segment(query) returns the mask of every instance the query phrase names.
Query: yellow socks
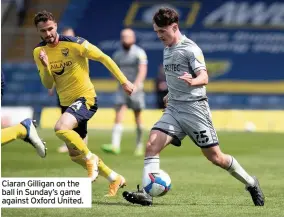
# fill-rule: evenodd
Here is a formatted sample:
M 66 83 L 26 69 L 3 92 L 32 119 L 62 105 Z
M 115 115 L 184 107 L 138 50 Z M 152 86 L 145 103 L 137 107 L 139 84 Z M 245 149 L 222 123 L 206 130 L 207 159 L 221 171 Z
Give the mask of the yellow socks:
M 72 161 L 82 166 L 86 169 L 86 163 L 85 161 L 87 157 L 89 159 L 92 155 L 87 146 L 83 140 L 79 135 L 79 134 L 72 130 L 60 130 L 56 132 L 56 135 L 62 140 L 69 146 L 72 147 L 76 147 L 81 153 L 81 154 L 77 156 L 71 157 Z M 117 178 L 118 174 L 105 165 L 103 161 L 99 159 L 98 169 L 100 174 L 106 178 L 111 182 L 115 181 Z
M 109 167 L 105 165 L 103 161 L 99 158 L 99 162 L 98 166 L 99 174 L 106 178 L 107 179 L 111 182 L 115 181 L 117 178 L 118 174 L 109 168 Z M 84 155 L 80 154 L 82 155 L 74 156 L 70 156 L 72 161 L 80 165 L 85 169 L 86 169 L 86 164 Z
M 21 124 L 17 124 L 17 125 L 2 129 L 1 132 L 1 146 L 2 146 L 10 142 L 15 140 L 16 139 L 24 139 L 27 135 L 27 131 L 25 127 Z
M 112 170 L 107 166 L 105 165 L 103 161 L 99 158 L 99 162 L 98 166 L 99 174 L 106 178 L 107 179 L 111 182 L 115 181 L 117 178 L 118 174 Z
M 57 137 L 64 141 L 68 146 L 77 148 L 83 155 L 85 157 L 88 155 L 90 155 L 90 152 L 87 146 L 83 140 L 79 135 L 78 133 L 73 130 L 58 130 L 60 131 L 56 131 L 56 133 Z

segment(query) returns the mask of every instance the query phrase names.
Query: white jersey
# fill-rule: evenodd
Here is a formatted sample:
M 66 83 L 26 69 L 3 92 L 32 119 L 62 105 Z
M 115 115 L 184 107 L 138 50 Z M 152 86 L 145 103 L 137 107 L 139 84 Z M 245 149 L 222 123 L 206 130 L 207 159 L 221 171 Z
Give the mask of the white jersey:
M 177 78 L 183 75 L 185 71 L 191 74 L 193 78 L 197 76 L 195 73 L 202 69 L 206 70 L 206 67 L 203 54 L 201 50 L 193 41 L 189 39 L 185 36 L 182 36 L 182 39 L 175 45 L 171 47 L 166 47 L 164 50 L 164 57 L 163 64 L 167 82 L 169 94 L 169 103 L 176 101 L 196 101 L 207 98 L 206 93 L 206 89 L 204 85 L 196 86 L 190 86 L 183 80 Z

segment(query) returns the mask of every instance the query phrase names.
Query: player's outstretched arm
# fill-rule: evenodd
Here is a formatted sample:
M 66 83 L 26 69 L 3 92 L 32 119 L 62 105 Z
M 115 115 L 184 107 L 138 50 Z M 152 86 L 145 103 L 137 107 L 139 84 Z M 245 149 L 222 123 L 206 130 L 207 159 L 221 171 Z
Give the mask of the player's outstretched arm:
M 91 44 L 87 41 L 85 41 L 82 45 L 82 55 L 87 58 L 90 59 L 101 62 L 116 78 L 122 85 L 123 88 L 126 93 L 130 95 L 134 90 L 135 88 L 133 84 L 129 81 L 121 71 L 115 62 L 107 55 L 103 53 L 100 49 L 95 46 Z
M 53 87 L 54 79 L 51 73 L 49 66 L 48 58 L 44 50 L 39 48 L 36 48 L 33 53 L 34 59 L 38 69 L 42 84 L 47 88 L 50 89 Z
M 121 84 L 125 92 L 129 95 L 131 95 L 134 91 L 135 93 L 136 88 L 133 83 L 128 80 L 123 73 L 122 73 L 117 65 L 110 57 L 103 53 L 103 54 L 101 57 L 100 62 L 104 64 L 108 70 L 118 79 Z
M 122 83 L 122 86 L 125 92 L 129 95 L 130 95 L 136 91 L 136 86 L 134 84 L 127 80 L 123 85 Z
M 83 45 L 82 43 L 82 50 L 83 48 L 82 55 L 85 57 L 89 59 L 101 62 L 117 79 L 122 84 L 126 83 L 127 79 L 124 75 L 120 70 L 116 63 L 107 55 L 104 53 L 98 48 L 92 44 L 87 41 L 84 41 Z

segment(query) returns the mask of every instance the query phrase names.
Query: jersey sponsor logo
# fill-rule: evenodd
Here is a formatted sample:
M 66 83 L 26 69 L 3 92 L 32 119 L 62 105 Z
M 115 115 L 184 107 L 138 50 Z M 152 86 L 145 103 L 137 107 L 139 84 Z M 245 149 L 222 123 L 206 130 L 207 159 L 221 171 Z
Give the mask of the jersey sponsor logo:
M 51 63 L 51 70 L 55 69 L 59 69 L 67 66 L 71 66 L 72 65 L 72 61 L 65 61 L 67 62 L 53 63 L 55 64 Z
M 167 71 L 180 71 L 180 64 L 166 64 L 168 65 L 164 65 L 164 70 Z
M 64 73 L 65 69 L 65 67 L 62 67 L 64 68 L 60 71 L 56 72 L 55 71 L 53 72 L 57 75 L 62 75 Z
M 65 49 L 61 49 L 61 52 L 63 56 L 67 57 L 69 53 L 69 49 L 67 48 L 63 48 Z
M 51 70 L 57 75 L 62 75 L 64 73 L 65 69 L 65 67 L 70 66 L 72 65 L 72 61 L 67 61 L 65 62 L 53 63 L 49 64 L 51 65 Z M 56 69 L 62 69 L 59 71 L 55 71 L 53 70 L 58 70 Z

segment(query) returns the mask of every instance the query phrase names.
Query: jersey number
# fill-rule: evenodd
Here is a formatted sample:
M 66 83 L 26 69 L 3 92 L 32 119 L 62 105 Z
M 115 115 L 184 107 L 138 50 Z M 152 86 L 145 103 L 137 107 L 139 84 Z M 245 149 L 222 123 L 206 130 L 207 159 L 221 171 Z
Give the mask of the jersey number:
M 71 105 L 69 106 L 76 112 L 81 108 L 82 104 L 82 102 L 78 101 L 76 102 L 75 102 Z
M 198 132 L 194 132 L 196 139 L 197 143 L 207 143 L 209 140 L 209 138 L 206 134 L 206 130 L 205 130 Z

